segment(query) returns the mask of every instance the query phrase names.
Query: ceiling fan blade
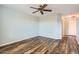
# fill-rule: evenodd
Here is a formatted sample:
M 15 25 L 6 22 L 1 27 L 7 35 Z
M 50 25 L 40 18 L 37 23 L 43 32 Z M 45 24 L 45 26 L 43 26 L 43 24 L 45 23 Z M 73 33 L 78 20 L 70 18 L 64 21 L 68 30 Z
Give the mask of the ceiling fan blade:
M 39 12 L 43 15 L 44 14 L 43 11 L 41 11 Z
M 31 7 L 29 8 L 37 9 L 39 8 Z
M 46 11 L 51 12 L 53 10 L 49 9 L 43 9 L 43 11 Z
M 38 11 L 33 11 L 35 12 L 31 12 L 33 13 L 40 12 Z
M 44 9 L 47 5 L 48 4 L 44 4 L 41 9 Z
M 38 6 L 41 7 L 42 7 L 42 5 Z

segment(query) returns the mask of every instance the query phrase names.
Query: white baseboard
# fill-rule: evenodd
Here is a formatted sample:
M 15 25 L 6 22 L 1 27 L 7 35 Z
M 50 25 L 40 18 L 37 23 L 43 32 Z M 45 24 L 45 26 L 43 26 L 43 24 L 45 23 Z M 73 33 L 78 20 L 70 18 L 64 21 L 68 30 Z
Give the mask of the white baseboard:
M 11 44 L 17 42 L 27 39 L 29 39 L 37 36 L 32 36 L 30 37 L 18 40 L 5 43 L 1 44 L 0 47 Z
M 59 38 L 51 36 L 41 35 L 39 36 L 41 36 L 53 39 L 62 39 L 62 37 L 60 38 L 59 36 Z
M 32 36 L 30 37 L 18 40 L 5 43 L 1 44 L 0 47 L 11 44 L 17 42 L 27 39 L 29 39 L 37 36 Z M 53 37 L 45 36 L 44 36 L 43 37 L 51 38 Z M 59 39 L 61 38 L 52 38 L 54 39 Z

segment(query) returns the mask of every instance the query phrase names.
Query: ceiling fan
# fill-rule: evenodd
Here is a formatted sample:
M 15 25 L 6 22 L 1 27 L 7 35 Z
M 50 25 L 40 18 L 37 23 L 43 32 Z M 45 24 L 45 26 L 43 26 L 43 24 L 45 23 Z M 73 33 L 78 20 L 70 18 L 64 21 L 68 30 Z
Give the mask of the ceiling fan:
M 52 12 L 52 10 L 50 9 L 45 9 L 47 6 L 47 4 L 42 4 L 44 5 L 39 5 L 39 7 L 38 8 L 34 7 L 31 7 L 29 8 L 36 9 L 36 11 L 32 12 L 33 14 L 37 12 L 39 12 L 43 15 L 45 10 L 47 12 Z

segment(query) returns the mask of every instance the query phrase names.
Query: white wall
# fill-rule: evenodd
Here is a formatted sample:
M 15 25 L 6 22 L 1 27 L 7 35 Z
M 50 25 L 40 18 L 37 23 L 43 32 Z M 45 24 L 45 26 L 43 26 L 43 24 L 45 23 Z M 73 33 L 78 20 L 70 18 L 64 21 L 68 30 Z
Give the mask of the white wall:
M 77 20 L 77 40 L 79 44 L 79 17 Z
M 1 21 L 2 25 L 1 23 L 2 27 L 2 31 L 3 35 L 1 40 L 0 38 L 1 43 L 0 41 L 0 45 L 1 44 L 12 42 L 18 41 L 24 39 L 30 38 L 36 36 L 38 36 L 38 27 L 37 29 L 38 25 L 38 21 L 36 20 L 39 18 L 36 17 L 23 14 L 14 10 L 12 10 L 8 8 L 2 7 L 2 11 L 0 11 L 1 12 L 2 12 L 1 16 L 2 14 L 2 19 L 0 19 L 1 20 L 3 21 Z
M 43 36 L 56 39 L 61 39 L 62 37 L 61 38 L 62 34 L 62 25 L 61 21 L 62 23 L 61 16 L 60 14 L 54 14 L 56 15 L 52 15 L 40 17 L 40 23 L 39 27 L 40 25 L 39 35 L 42 36 Z
M 1 38 L 1 15 L 0 17 L 0 40 Z M 0 16 L 1 14 L 1 5 L 0 7 Z
M 34 16 L 27 15 L 22 13 L 9 8 L 4 7 L 0 7 L 0 13 L 1 11 L 0 16 L 0 29 L 1 27 L 0 32 L 0 36 L 1 34 L 0 41 L 0 45 L 2 45 L 18 41 L 33 37 L 38 36 L 43 36 L 56 39 L 61 39 L 62 32 L 61 34 L 62 31 L 61 28 L 62 30 L 61 25 L 61 15 L 58 14 L 54 15 L 44 16 L 39 18 Z
M 1 10 L 2 12 L 1 4 L 0 6 L 0 42 L 1 44 L 2 34 L 2 21 L 1 23 L 2 19 L 2 15 L 1 14 L 2 14 Z
M 68 31 L 68 35 L 76 35 L 76 25 L 77 27 L 76 23 L 77 25 L 76 21 L 76 17 L 71 17 L 69 20 L 69 26 Z
M 56 14 L 57 24 L 57 30 L 56 34 L 57 32 L 57 37 L 55 38 L 59 39 L 62 39 L 62 33 L 63 35 L 62 30 L 62 15 L 60 14 Z
M 77 30 L 76 32 L 77 21 L 77 17 L 67 17 L 63 19 L 63 35 L 76 35 L 76 34 Z

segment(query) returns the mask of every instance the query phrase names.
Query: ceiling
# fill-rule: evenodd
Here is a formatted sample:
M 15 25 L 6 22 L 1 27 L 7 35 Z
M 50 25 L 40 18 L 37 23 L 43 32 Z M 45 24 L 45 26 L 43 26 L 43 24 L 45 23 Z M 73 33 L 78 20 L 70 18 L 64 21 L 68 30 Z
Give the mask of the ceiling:
M 56 13 L 59 13 L 64 15 L 76 13 L 79 13 L 79 4 L 48 4 L 48 6 L 46 8 L 52 9 L 52 12 L 45 12 L 45 14 L 44 15 L 48 15 Z M 38 16 L 43 16 L 43 15 L 42 15 L 38 12 L 34 14 L 31 13 L 36 10 L 30 8 L 31 6 L 36 7 L 40 6 L 38 5 L 40 4 L 4 4 L 4 6 L 15 10 L 18 11 L 31 15 Z

